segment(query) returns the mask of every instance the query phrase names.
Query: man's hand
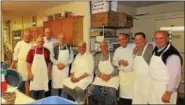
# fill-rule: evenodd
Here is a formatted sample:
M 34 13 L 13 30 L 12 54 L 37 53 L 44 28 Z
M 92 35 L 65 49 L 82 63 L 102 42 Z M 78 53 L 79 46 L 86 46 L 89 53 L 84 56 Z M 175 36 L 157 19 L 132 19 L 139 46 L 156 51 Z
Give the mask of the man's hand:
M 55 46 L 60 45 L 58 44 L 60 43 L 56 42 L 52 45 Z
M 31 82 L 33 79 L 34 78 L 32 73 L 30 73 L 32 72 L 28 73 L 28 77 Z
M 104 80 L 104 81 L 108 81 L 111 77 L 110 75 L 102 74 L 100 74 L 100 78 Z
M 128 62 L 124 60 L 119 60 L 118 64 L 119 62 L 119 65 L 128 66 Z
M 76 77 L 72 78 L 72 82 L 74 82 L 75 83 L 80 81 L 82 79 L 80 78 L 74 78 Z
M 65 66 L 64 64 L 60 63 L 58 63 L 57 66 L 59 70 L 63 70 Z
M 170 102 L 171 92 L 166 91 L 163 95 L 161 99 L 163 101 L 161 102 L 168 103 Z

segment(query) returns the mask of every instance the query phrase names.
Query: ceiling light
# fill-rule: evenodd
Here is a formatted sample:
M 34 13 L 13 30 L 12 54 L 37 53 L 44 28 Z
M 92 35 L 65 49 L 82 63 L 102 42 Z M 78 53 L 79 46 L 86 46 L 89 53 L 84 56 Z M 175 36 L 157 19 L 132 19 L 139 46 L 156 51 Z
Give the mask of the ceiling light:
M 160 27 L 160 30 L 171 31 L 184 31 L 184 26 L 176 26 L 172 27 Z

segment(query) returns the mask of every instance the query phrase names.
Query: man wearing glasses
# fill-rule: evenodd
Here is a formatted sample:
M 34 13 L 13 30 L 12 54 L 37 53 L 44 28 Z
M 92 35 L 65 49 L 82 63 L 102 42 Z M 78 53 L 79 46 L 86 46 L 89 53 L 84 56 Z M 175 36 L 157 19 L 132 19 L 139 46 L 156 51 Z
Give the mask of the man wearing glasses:
M 132 55 L 134 46 L 132 45 L 134 44 L 128 44 L 128 36 L 126 34 L 120 33 L 118 37 L 118 42 L 120 45 L 121 46 L 117 48 L 114 53 L 113 62 L 114 65 L 117 66 L 120 71 L 119 72 L 119 80 L 120 86 L 119 90 L 119 95 L 121 99 L 120 100 L 121 103 L 127 104 L 127 105 L 132 103 L 132 97 L 133 85 L 134 75 L 132 71 L 133 56 Z

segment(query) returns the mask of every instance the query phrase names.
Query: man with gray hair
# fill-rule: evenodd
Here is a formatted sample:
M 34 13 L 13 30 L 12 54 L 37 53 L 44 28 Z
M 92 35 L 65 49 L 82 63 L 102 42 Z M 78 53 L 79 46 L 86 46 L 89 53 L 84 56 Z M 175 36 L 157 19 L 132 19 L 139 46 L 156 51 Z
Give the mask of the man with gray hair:
M 31 41 L 32 36 L 31 35 L 29 30 L 24 30 L 24 33 L 23 40 L 19 41 L 16 45 L 14 49 L 13 60 L 13 61 L 9 68 L 12 69 L 10 68 L 14 68 L 16 63 L 17 63 L 17 72 L 20 73 L 21 76 L 24 82 L 23 84 L 25 85 L 23 89 L 19 90 L 23 92 L 23 93 L 27 93 L 25 94 L 29 95 L 29 89 L 28 74 L 26 64 L 26 59 L 28 51 L 29 51 L 33 44 Z
M 76 56 L 74 61 L 72 65 L 71 74 L 70 72 L 70 77 L 65 80 L 64 83 L 64 89 L 75 99 L 77 103 L 82 104 L 84 104 L 85 100 L 85 91 L 84 91 L 87 87 L 87 86 L 91 84 L 93 80 L 94 70 L 94 59 L 92 55 L 87 51 L 86 50 L 86 43 L 84 42 L 82 42 L 78 44 L 78 46 L 79 54 Z
M 62 33 L 58 35 L 59 44 L 55 46 L 53 46 L 50 56 L 51 60 L 53 64 L 52 69 L 52 95 L 61 96 L 67 98 L 67 94 L 63 89 L 63 83 L 64 79 L 68 78 L 69 72 L 69 66 L 72 62 L 74 58 L 74 54 L 71 46 L 67 45 L 65 42 L 65 37 Z
M 93 82 L 91 87 L 93 99 L 97 100 L 99 104 L 104 105 L 113 105 L 114 101 L 116 98 L 116 91 L 118 88 L 119 84 L 118 73 L 119 75 L 119 70 L 113 66 L 112 61 L 112 57 L 108 50 L 108 48 L 107 44 L 104 39 L 100 44 L 100 48 L 102 53 L 97 55 L 96 54 L 95 61 L 96 61 L 95 66 L 95 72 L 96 76 L 94 82 Z M 106 92 L 106 94 L 102 93 L 102 89 L 104 89 Z

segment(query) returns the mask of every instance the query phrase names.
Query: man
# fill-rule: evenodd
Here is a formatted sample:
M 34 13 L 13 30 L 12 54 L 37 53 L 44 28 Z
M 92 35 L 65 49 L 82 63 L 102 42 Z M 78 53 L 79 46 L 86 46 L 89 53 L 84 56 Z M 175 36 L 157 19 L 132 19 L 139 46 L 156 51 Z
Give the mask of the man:
M 52 48 L 55 43 L 59 43 L 58 42 L 56 39 L 52 37 L 52 33 L 50 28 L 45 28 L 44 33 L 45 37 L 44 35 L 44 47 L 46 48 L 51 52 L 52 52 Z M 50 77 L 49 79 L 49 84 L 48 82 L 49 90 L 50 91 L 46 92 L 46 96 L 50 96 L 51 94 L 52 85 L 51 87 L 52 83 L 52 81 Z
M 118 73 L 119 75 L 119 70 L 115 68 L 114 67 L 111 61 L 111 56 L 109 52 L 108 51 L 108 47 L 106 42 L 104 41 L 103 40 L 100 44 L 100 48 L 102 53 L 101 53 L 99 57 L 98 55 L 95 57 L 99 59 L 95 60 L 96 62 L 97 60 L 95 71 L 96 76 L 92 86 L 91 87 L 92 91 L 92 95 L 94 99 L 98 101 L 99 104 L 104 105 L 113 105 L 116 98 L 116 91 L 118 88 L 119 84 Z M 107 94 L 102 93 L 102 88 L 105 89 L 106 93 Z
M 86 43 L 84 42 L 82 42 L 78 44 L 78 46 L 79 54 L 76 56 L 74 61 L 72 65 L 71 73 L 69 78 L 67 78 L 64 82 L 64 89 L 75 99 L 77 103 L 82 104 L 84 104 L 85 100 L 85 91 L 84 91 L 87 87 L 88 85 L 92 83 L 93 79 L 94 64 L 94 60 L 92 54 L 88 53 L 86 50 Z
M 152 44 L 147 44 L 147 40 L 145 34 L 143 32 L 139 32 L 135 34 L 134 38 L 135 42 L 134 40 L 136 47 L 135 45 L 134 54 L 133 71 L 136 75 L 136 77 L 134 83 L 133 95 L 132 104 L 148 104 L 148 100 L 147 100 L 149 96 L 148 95 L 150 83 L 150 79 L 151 79 L 149 72 L 149 65 L 152 54 L 153 48 Z
M 169 39 L 169 35 L 167 31 L 160 31 L 162 30 L 155 32 L 154 38 L 156 45 L 155 49 L 154 47 L 153 55 L 150 62 L 150 71 L 152 79 L 151 82 L 151 86 L 149 96 L 149 104 L 176 104 L 177 96 L 177 90 L 181 80 L 181 72 L 182 58 L 176 48 L 168 41 Z
M 30 94 L 32 98 L 37 99 L 44 98 L 45 94 L 45 91 L 48 91 L 48 66 L 49 68 L 49 76 L 51 76 L 51 69 L 50 54 L 49 50 L 47 48 L 43 47 L 44 43 L 44 39 L 41 37 L 39 37 L 36 39 L 37 45 L 35 48 L 29 50 L 26 61 L 27 62 L 27 66 L 28 74 L 30 82 Z
M 65 42 L 65 38 L 63 34 L 60 34 L 58 35 L 59 45 L 54 46 L 52 52 L 51 50 L 51 55 L 50 57 L 53 64 L 52 69 L 52 95 L 61 96 L 67 98 L 67 94 L 63 89 L 63 80 L 67 78 L 68 78 L 69 72 L 69 66 L 72 62 L 74 58 L 74 54 L 71 46 L 67 45 Z M 62 92 L 59 92 L 60 91 Z
M 127 104 L 131 104 L 132 102 L 132 95 L 133 87 L 134 73 L 132 71 L 132 67 L 133 59 L 132 55 L 133 49 L 134 48 L 133 44 L 127 44 L 128 42 L 128 36 L 125 34 L 121 33 L 120 35 L 119 33 L 118 40 L 119 45 L 120 43 L 120 47 L 118 47 L 115 51 L 113 59 L 113 64 L 118 67 L 119 70 L 120 68 L 119 75 L 120 88 L 119 91 L 120 89 L 119 95 L 121 99 L 120 98 L 120 103 Z
M 32 37 L 29 30 L 25 30 L 24 33 L 23 40 L 18 42 L 15 47 L 14 49 L 13 60 L 13 61 L 9 68 L 14 68 L 14 67 L 17 62 L 17 72 L 20 73 L 20 74 L 22 77 L 23 82 L 24 80 L 23 85 L 25 85 L 23 89 L 19 90 L 28 95 L 29 95 L 29 82 L 27 81 L 28 79 L 28 74 L 26 64 L 26 60 L 27 54 L 30 49 L 32 46 L 31 37 L 32 39 Z

